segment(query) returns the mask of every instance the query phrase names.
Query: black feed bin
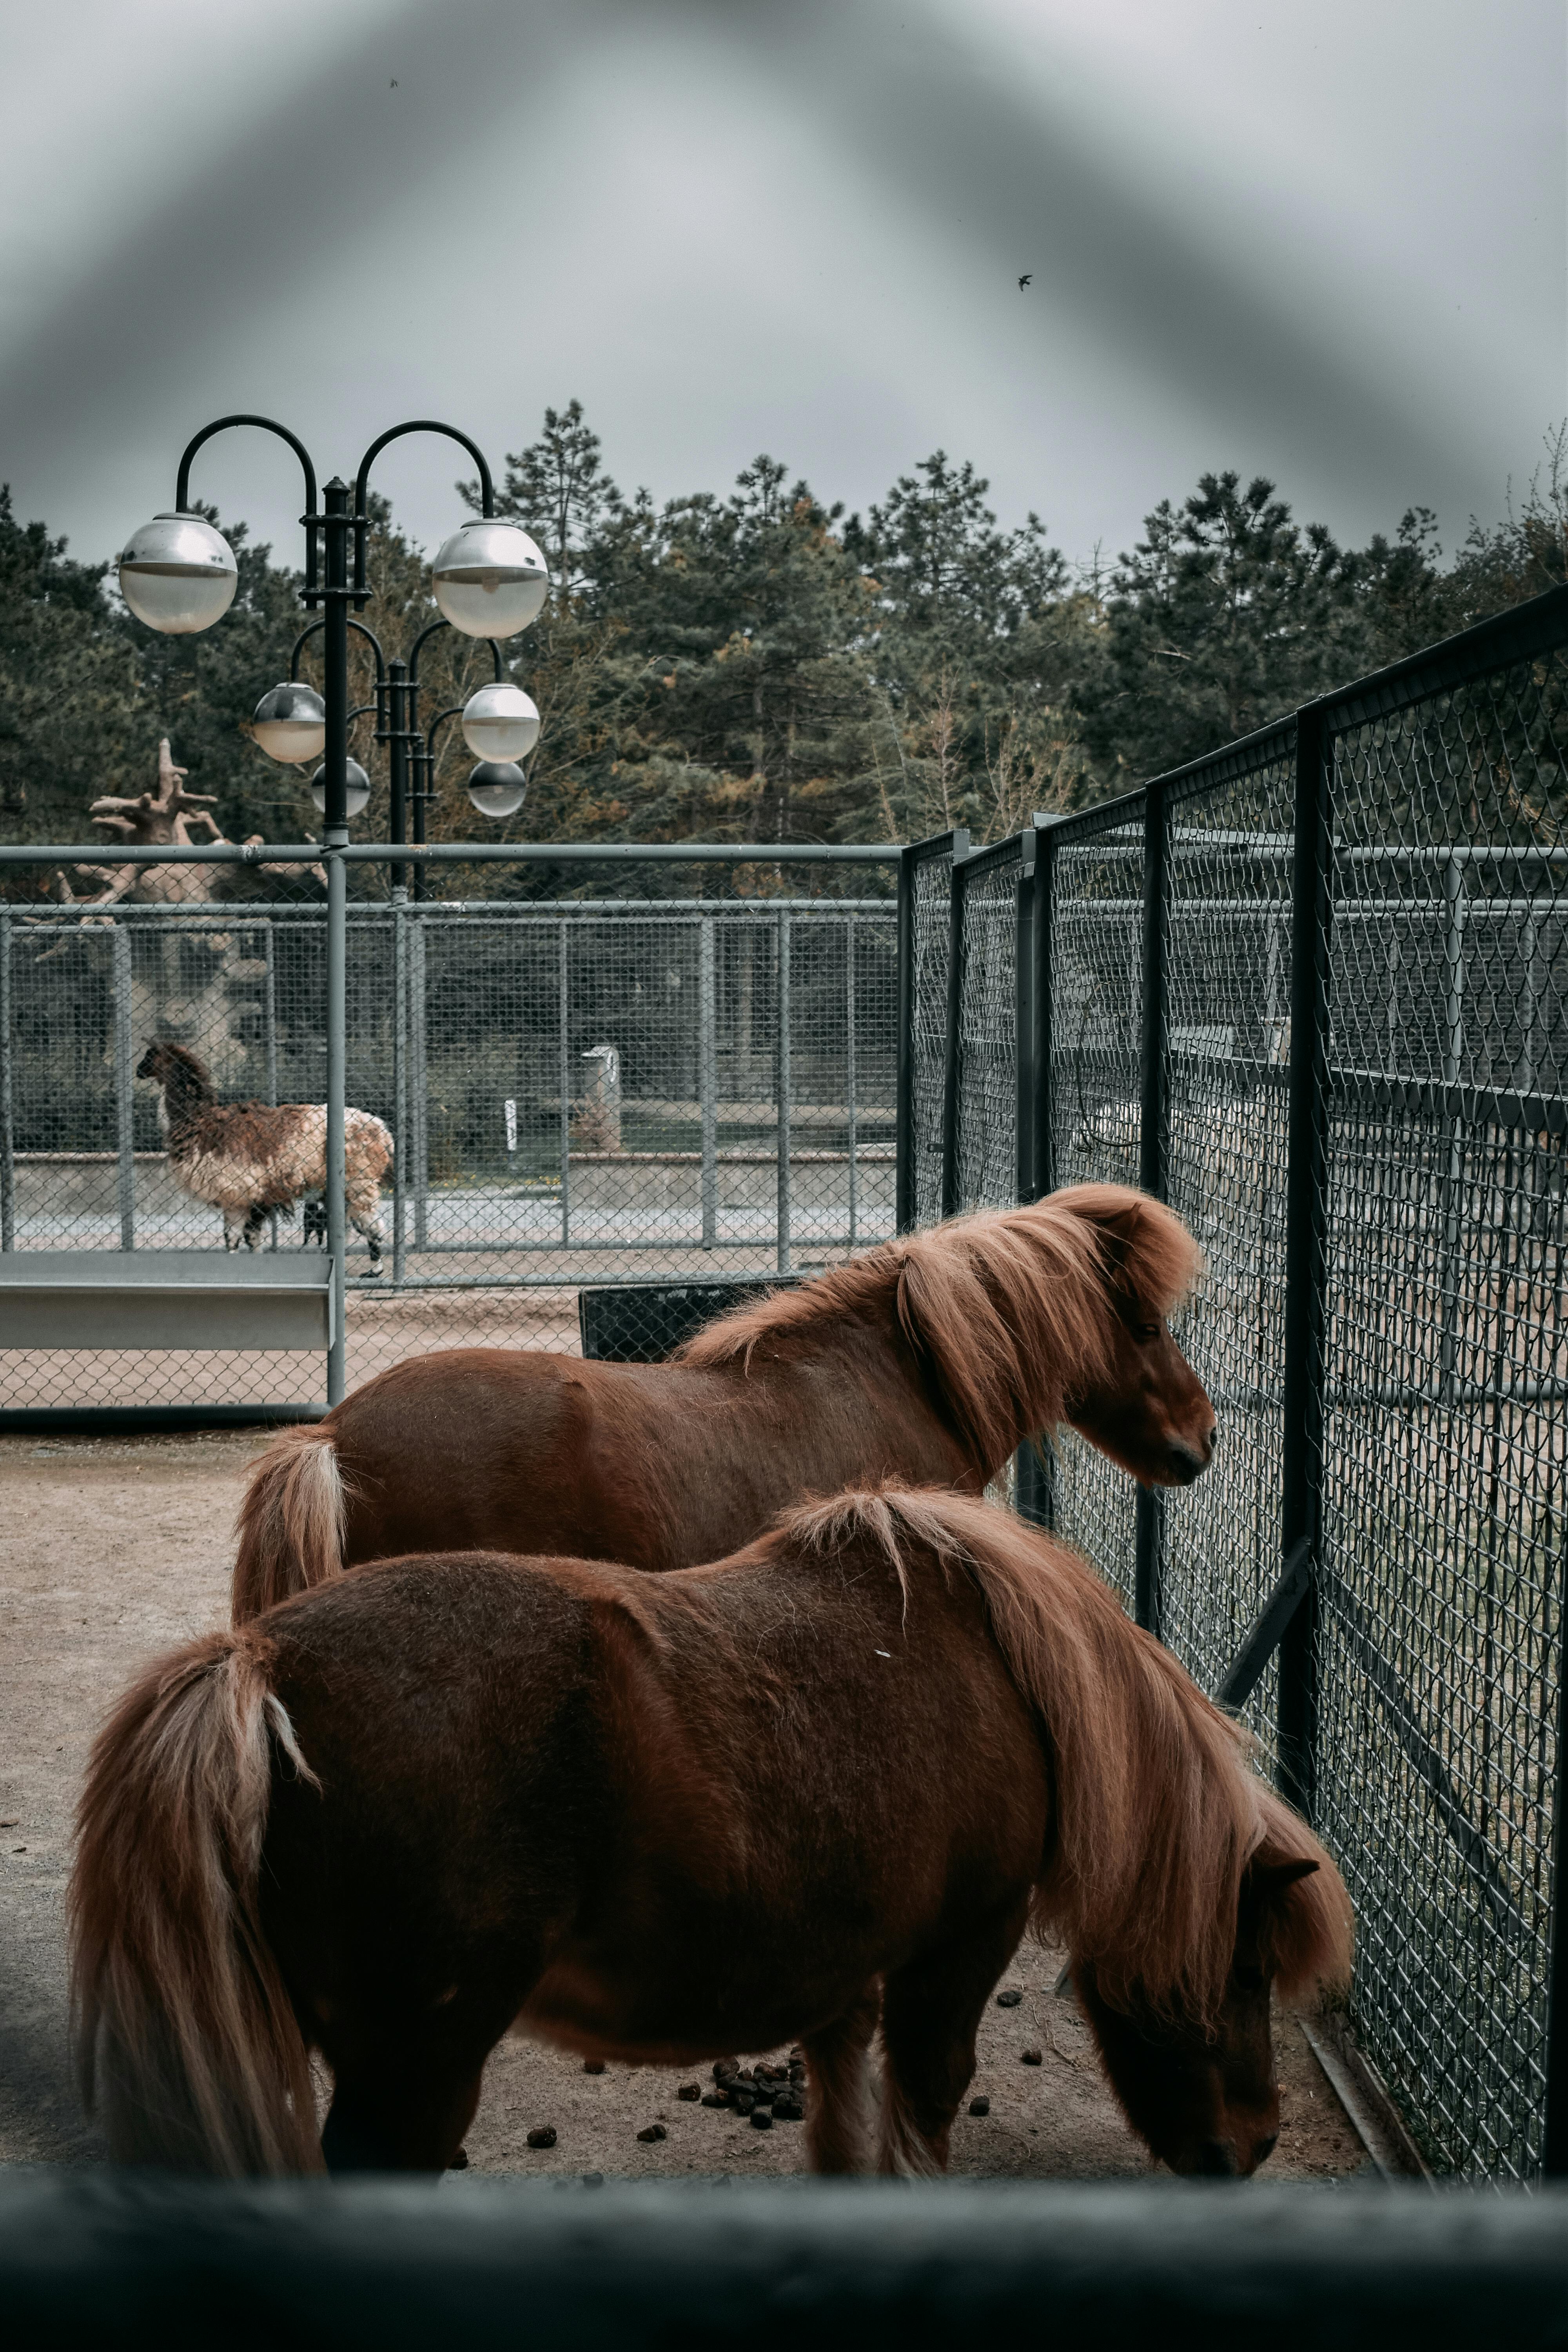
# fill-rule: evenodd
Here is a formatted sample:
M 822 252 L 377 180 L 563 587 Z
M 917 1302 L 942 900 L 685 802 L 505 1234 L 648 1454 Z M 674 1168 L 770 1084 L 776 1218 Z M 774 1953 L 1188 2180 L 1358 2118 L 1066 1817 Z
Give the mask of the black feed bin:
M 578 1296 L 582 1353 L 586 1359 L 620 1363 L 658 1363 L 668 1360 L 681 1344 L 707 1324 L 774 1289 L 795 1286 L 800 1276 L 777 1275 L 750 1277 L 698 1279 L 683 1284 L 629 1285 L 581 1289 Z

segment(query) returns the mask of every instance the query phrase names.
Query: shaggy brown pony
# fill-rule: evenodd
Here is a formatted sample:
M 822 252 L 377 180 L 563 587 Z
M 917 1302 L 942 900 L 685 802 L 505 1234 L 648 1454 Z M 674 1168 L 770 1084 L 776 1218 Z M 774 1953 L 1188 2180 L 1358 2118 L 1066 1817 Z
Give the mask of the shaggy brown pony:
M 1067 1188 L 1027 1208 L 973 1216 L 889 1244 L 709 1326 L 666 1365 L 616 1366 L 541 1352 L 469 1349 L 437 1352 L 398 1365 L 366 1383 L 319 1423 L 282 1433 L 256 1465 L 241 1512 L 233 1600 L 236 1622 L 358 1561 L 416 1551 L 528 1547 L 664 1570 L 722 1556 L 805 1496 L 888 1478 L 980 1492 L 1025 1439 L 1065 1419 L 1142 1481 L 1187 1484 L 1208 1465 L 1215 1436 L 1214 1409 L 1163 1319 L 1196 1276 L 1198 1249 L 1173 1211 L 1125 1187 Z
M 1346 1893 L 1321 1846 L 1251 1769 L 1244 1738 L 1070 1553 L 1006 1514 L 952 1492 L 880 1490 L 808 1507 L 726 1561 L 655 1578 L 608 1564 L 467 1554 L 380 1563 L 300 1596 L 247 1626 L 195 1641 L 143 1674 L 98 1738 L 84 1788 L 71 1895 L 74 2034 L 83 2096 L 102 2112 L 114 2158 L 221 2173 L 446 2166 L 475 2114 L 486 2057 L 509 2028 L 599 2059 L 680 2065 L 798 2039 L 807 2052 L 809 2157 L 817 2170 L 936 2171 L 973 2072 L 977 2021 L 1026 1927 L 1065 1944 L 1115 2091 L 1153 2152 L 1181 2172 L 1249 2174 L 1272 2148 L 1279 2123 L 1268 1995 L 1347 1970 L 1352 1927 Z M 335 2095 L 320 2144 L 307 2063 L 312 2047 L 331 2065 Z M 879 2119 L 871 2107 L 868 2049 L 879 2021 L 884 2061 Z
M 161 1121 L 166 1138 L 171 1174 L 184 1192 L 223 1212 L 226 1248 L 257 1248 L 269 1211 L 290 1215 L 304 1194 L 325 1187 L 326 1108 L 321 1105 L 218 1104 L 205 1066 L 188 1048 L 157 1040 L 146 1048 L 135 1074 L 162 1088 Z M 345 1204 L 350 1223 L 366 1241 L 372 1275 L 380 1275 L 383 1237 L 378 1213 L 379 1187 L 395 1154 L 392 1134 L 380 1118 L 352 1107 L 345 1111 Z

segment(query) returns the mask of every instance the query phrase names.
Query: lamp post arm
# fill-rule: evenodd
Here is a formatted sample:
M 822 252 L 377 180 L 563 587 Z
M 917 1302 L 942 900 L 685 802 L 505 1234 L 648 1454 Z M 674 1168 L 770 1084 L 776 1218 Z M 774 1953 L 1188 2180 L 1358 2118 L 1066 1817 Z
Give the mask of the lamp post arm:
M 358 619 L 351 615 L 346 625 L 366 638 L 372 648 L 375 664 L 375 677 L 378 688 L 385 688 L 385 666 L 382 648 L 374 632 Z M 291 651 L 289 674 L 290 681 L 297 679 L 299 659 L 307 643 L 327 625 L 323 616 L 314 621 L 301 632 Z
M 315 470 L 308 450 L 294 434 L 274 420 L 248 413 L 224 416 L 204 427 L 188 444 L 181 458 L 177 475 L 175 507 L 178 512 L 189 512 L 189 477 L 194 457 L 207 440 L 224 430 L 240 426 L 252 426 L 271 432 L 289 446 L 301 462 L 306 489 L 306 596 L 310 596 L 319 585 L 317 539 L 318 498 Z
M 443 616 L 429 624 L 415 640 L 407 658 L 409 685 L 416 690 L 419 688 L 418 663 L 420 652 L 426 641 L 440 631 L 449 628 L 451 625 Z M 504 663 L 500 642 L 494 638 L 485 640 L 491 651 L 496 682 L 503 682 L 508 675 Z
M 412 420 L 388 430 L 373 442 L 362 460 L 356 478 L 354 497 L 355 548 L 355 592 L 362 593 L 364 588 L 364 563 L 367 519 L 365 504 L 368 478 L 373 460 L 394 440 L 413 433 L 432 432 L 452 439 L 465 448 L 478 466 L 481 491 L 482 513 L 485 519 L 494 519 L 494 488 L 488 461 L 476 442 L 457 428 L 437 420 Z

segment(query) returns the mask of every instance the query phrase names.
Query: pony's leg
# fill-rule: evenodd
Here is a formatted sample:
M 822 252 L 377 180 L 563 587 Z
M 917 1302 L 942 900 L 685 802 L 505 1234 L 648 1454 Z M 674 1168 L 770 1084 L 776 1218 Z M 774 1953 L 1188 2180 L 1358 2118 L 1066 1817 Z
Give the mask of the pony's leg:
M 950 2128 L 973 2073 L 977 2028 L 993 1988 L 1019 1943 L 1027 1917 L 1026 1899 L 1001 1916 L 975 1925 L 960 1944 L 943 1946 L 887 1978 L 882 2005 L 883 2093 L 879 2168 L 885 2173 L 913 2175 L 942 2173 L 947 2167 Z
M 870 2169 L 876 2145 L 876 2106 L 869 2054 L 880 2008 L 876 1988 L 865 1990 L 842 2016 L 803 2040 L 808 2066 L 807 2148 L 812 2169 L 819 2173 L 858 2173 Z

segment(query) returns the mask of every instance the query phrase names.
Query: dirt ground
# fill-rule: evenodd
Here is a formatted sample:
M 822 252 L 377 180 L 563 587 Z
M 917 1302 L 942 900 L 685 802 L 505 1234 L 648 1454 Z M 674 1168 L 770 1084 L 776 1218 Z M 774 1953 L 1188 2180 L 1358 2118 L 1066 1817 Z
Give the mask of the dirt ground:
M 81 2116 L 67 2071 L 63 1913 L 73 1806 L 94 1726 L 133 1671 L 155 1653 L 226 1619 L 233 1519 L 245 1467 L 265 1439 L 248 1434 L 136 1439 L 0 1438 L 0 2161 L 101 2162 L 103 2145 Z M 762 2130 L 740 2115 L 679 2099 L 683 2075 L 665 2069 L 616 2066 L 589 2076 L 578 2061 L 527 2042 L 507 2042 L 493 2056 L 468 2147 L 472 2173 L 750 2174 L 796 2172 L 805 2167 L 801 2126 L 784 2122 Z M 989 2099 L 989 2115 L 962 2113 L 953 2134 L 952 2171 L 999 2178 L 1097 2178 L 1139 2175 L 1150 2168 L 1111 2099 L 1072 2000 L 1054 1992 L 1060 1959 L 1026 1945 L 1002 1983 L 1022 2000 L 987 2010 L 971 2096 Z M 1291 2017 L 1280 2017 L 1277 2034 L 1282 2094 L 1281 2134 L 1268 2175 L 1342 2181 L 1368 2168 L 1359 2140 Z M 550 2150 L 530 2149 L 528 2131 L 548 2125 L 558 2136 Z M 657 2123 L 667 2136 L 650 2144 L 637 2134 Z

